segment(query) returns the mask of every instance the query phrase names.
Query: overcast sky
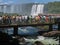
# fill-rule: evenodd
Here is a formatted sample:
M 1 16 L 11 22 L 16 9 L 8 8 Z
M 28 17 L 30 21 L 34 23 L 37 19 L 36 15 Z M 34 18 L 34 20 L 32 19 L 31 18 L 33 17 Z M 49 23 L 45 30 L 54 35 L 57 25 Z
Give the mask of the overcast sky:
M 46 3 L 56 1 L 60 1 L 60 0 L 0 0 L 0 3 L 30 3 L 34 2 L 41 3 Z

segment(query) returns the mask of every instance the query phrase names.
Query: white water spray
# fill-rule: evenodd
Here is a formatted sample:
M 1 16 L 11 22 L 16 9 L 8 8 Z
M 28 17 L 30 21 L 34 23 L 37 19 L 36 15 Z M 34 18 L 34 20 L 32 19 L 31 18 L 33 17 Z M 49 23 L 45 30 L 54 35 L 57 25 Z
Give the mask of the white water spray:
M 43 14 L 44 6 L 45 5 L 39 4 L 35 4 L 32 6 L 31 15 L 34 15 Z

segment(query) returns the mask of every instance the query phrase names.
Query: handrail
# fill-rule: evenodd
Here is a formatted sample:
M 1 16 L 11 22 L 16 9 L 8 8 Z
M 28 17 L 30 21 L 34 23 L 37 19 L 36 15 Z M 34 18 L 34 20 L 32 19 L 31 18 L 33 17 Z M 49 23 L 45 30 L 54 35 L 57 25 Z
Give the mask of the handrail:
M 52 31 L 52 25 L 57 24 L 58 24 L 58 28 L 60 25 L 59 23 L 55 23 L 43 24 L 39 23 L 41 24 L 27 24 L 23 25 L 25 24 L 21 25 L 23 24 L 19 25 L 18 24 L 12 25 L 0 25 L 0 28 L 8 28 L 13 27 L 14 29 L 14 35 L 17 35 L 18 33 L 18 27 L 22 27 L 31 26 L 41 26 L 48 25 L 49 27 L 49 31 Z M 60 30 L 60 28 L 57 29 Z

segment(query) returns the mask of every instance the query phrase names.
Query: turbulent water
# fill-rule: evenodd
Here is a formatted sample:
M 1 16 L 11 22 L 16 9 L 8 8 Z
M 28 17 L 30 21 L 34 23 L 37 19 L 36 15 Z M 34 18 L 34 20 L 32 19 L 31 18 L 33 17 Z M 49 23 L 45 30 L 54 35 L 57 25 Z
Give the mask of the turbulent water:
M 19 27 L 18 30 L 18 34 L 21 35 L 38 35 L 37 31 L 38 32 L 40 30 L 42 31 L 42 29 L 38 29 L 39 28 L 33 27 Z M 8 33 L 9 35 L 13 34 L 14 29 L 12 28 L 10 28 L 6 29 L 5 27 L 4 32 L 2 29 L 0 29 L 0 32 L 2 30 L 2 32 Z M 57 30 L 58 26 L 57 25 L 53 25 L 53 30 Z
M 19 27 L 18 30 L 18 34 L 23 35 L 37 35 L 39 33 L 37 33 L 39 29 L 34 27 Z M 4 31 L 1 31 L 6 33 L 10 34 L 8 35 L 13 34 L 14 29 L 12 28 L 10 28 L 6 29 L 5 27 Z

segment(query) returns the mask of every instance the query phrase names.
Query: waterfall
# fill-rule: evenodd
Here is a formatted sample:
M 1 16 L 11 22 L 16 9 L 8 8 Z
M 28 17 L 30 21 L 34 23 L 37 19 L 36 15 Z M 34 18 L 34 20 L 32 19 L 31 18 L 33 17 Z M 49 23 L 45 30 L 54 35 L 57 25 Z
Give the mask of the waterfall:
M 36 13 L 37 8 L 36 10 L 37 6 L 36 4 L 32 6 L 31 15 L 37 14 Z
M 7 9 L 7 8 L 6 4 L 3 9 L 4 9 L 4 13 L 6 13 Z
M 28 3 L 30 4 L 26 3 L 28 4 L 17 4 L 19 5 L 15 4 L 9 5 L 11 4 L 7 5 L 9 4 L 4 5 L 6 4 L 1 4 L 0 7 L 0 12 L 7 13 L 17 13 L 23 15 L 34 15 L 32 16 L 36 15 L 41 14 L 43 13 L 44 5 L 43 4 L 35 3 Z M 24 13 L 23 14 L 23 12 L 24 12 Z
M 34 15 L 43 14 L 44 6 L 43 4 L 35 4 L 32 6 L 31 15 Z
M 44 5 L 39 5 L 38 4 L 36 13 L 39 14 L 39 13 L 42 14 L 44 9 Z

